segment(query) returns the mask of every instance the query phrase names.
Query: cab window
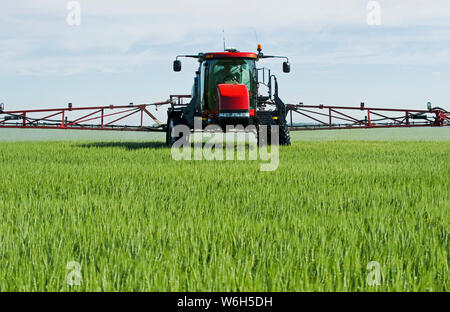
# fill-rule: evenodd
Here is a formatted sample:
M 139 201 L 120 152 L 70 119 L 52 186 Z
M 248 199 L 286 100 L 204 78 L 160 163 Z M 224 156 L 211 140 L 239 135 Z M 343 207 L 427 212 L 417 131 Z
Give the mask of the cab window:
M 206 84 L 205 89 L 205 97 L 207 108 L 212 111 L 218 110 L 218 101 L 217 84 L 242 84 L 246 85 L 249 91 L 253 90 L 255 83 L 253 75 L 254 69 L 254 61 L 242 59 L 219 59 L 217 60 L 211 60 L 208 65 L 208 74 L 205 80 Z

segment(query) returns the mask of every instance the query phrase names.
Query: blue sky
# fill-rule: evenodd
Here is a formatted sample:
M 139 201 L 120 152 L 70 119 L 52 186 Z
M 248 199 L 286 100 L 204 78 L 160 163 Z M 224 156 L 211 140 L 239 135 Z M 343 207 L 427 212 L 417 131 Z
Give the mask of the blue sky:
M 0 19 L 0 100 L 10 109 L 66 106 L 68 101 L 80 106 L 155 102 L 167 99 L 169 94 L 190 93 L 196 62 L 184 59 L 182 73 L 174 73 L 171 68 L 174 57 L 178 54 L 205 52 L 222 49 L 222 28 L 226 33 L 227 43 L 243 51 L 254 51 L 258 40 L 266 53 L 286 55 L 291 59 L 292 73 L 283 75 L 281 62 L 264 61 L 259 64 L 272 68 L 279 75 L 280 92 L 285 101 L 291 103 L 301 102 L 315 104 L 356 105 L 363 101 L 369 106 L 384 107 L 425 108 L 429 99 L 434 105 L 450 108 L 450 5 L 448 0 L 380 0 L 381 26 L 367 25 L 368 0 L 270 1 L 185 1 L 90 0 L 78 1 L 81 6 L 81 25 L 69 26 L 66 21 L 69 11 L 65 0 L 48 0 L 34 1 L 16 0 L 1 4 Z M 162 111 L 156 113 L 164 119 Z

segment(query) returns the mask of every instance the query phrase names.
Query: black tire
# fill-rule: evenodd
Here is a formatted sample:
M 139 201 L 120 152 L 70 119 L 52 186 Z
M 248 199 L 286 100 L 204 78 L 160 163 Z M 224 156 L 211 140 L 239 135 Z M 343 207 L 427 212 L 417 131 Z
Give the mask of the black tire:
M 267 145 L 271 145 L 271 127 L 274 125 L 272 112 L 266 111 L 262 111 L 257 113 L 258 121 L 257 119 L 258 131 L 257 135 L 258 139 L 258 145 L 262 146 Z M 289 127 L 285 121 L 282 121 L 281 124 L 278 124 L 279 128 L 279 145 L 283 145 L 287 146 L 291 145 L 291 139 Z M 267 126 L 267 134 L 266 138 L 260 137 L 259 134 L 259 128 L 262 124 Z
M 284 121 L 283 125 L 280 125 L 279 128 L 279 145 L 283 145 L 287 146 L 291 145 L 291 140 L 290 131 L 288 126 Z
M 262 125 L 258 125 L 257 130 L 257 142 L 258 146 L 262 146 L 271 145 L 271 127 L 270 125 L 266 125 L 267 127 L 267 135 L 265 136 L 260 136 L 260 126 Z
M 258 146 L 272 145 L 271 144 L 271 127 L 273 123 L 273 116 L 271 111 L 257 111 L 256 115 L 257 135 L 257 142 Z M 267 128 L 267 134 L 265 138 L 260 136 L 259 134 L 260 128 L 260 126 L 263 126 L 264 124 Z
M 166 129 L 166 145 L 170 147 L 172 146 L 174 142 L 171 138 L 171 134 L 173 129 L 173 118 L 169 116 L 168 119 Z
M 174 143 L 183 137 L 183 134 L 179 134 L 178 136 L 173 137 L 172 134 L 173 128 L 177 126 L 178 125 L 184 124 L 182 119 L 181 116 L 175 115 L 169 115 L 166 130 L 166 145 L 170 147 L 172 147 Z M 189 137 L 186 139 L 189 140 Z

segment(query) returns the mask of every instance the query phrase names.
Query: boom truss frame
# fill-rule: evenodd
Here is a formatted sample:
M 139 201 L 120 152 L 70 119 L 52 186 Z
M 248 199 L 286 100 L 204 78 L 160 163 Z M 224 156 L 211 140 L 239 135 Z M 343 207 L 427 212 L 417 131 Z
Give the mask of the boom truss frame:
M 126 105 L 113 106 L 115 105 L 88 107 L 74 107 L 69 103 L 68 108 L 58 108 L 8 111 L 0 110 L 0 128 L 22 128 L 45 129 L 65 129 L 88 130 L 103 130 L 126 131 L 163 131 L 164 124 L 155 117 L 149 110 L 150 107 L 156 107 L 172 103 L 169 101 L 148 104 Z M 137 125 L 125 125 L 118 123 L 131 116 L 140 116 L 140 123 Z M 144 119 L 150 118 L 158 126 L 144 126 Z M 75 112 L 79 115 L 69 119 L 69 115 Z
M 185 100 L 191 99 L 191 95 L 171 95 L 169 100 L 148 104 L 109 106 L 81 107 L 72 107 L 71 103 L 65 108 L 59 108 L 24 110 L 4 111 L 0 105 L 0 128 L 64 129 L 89 130 L 134 131 L 165 131 L 166 125 L 159 120 L 149 111 L 149 107 L 157 107 L 166 105 L 179 106 L 186 106 Z M 287 123 L 292 131 L 311 130 L 386 128 L 417 127 L 437 127 L 450 126 L 450 113 L 442 108 L 431 108 L 427 110 L 383 108 L 370 108 L 361 103 L 360 107 L 315 105 L 305 105 L 301 104 L 286 104 Z M 140 122 L 136 125 L 125 125 L 118 123 L 132 116 L 139 116 Z M 293 124 L 293 114 L 297 114 L 306 118 L 311 123 Z M 149 118 L 157 125 L 151 126 L 145 126 L 143 122 Z M 79 115 L 69 119 L 75 111 Z M 365 116 L 361 119 L 361 115 Z
M 361 103 L 360 107 L 338 106 L 314 105 L 305 105 L 301 103 L 299 104 L 287 104 L 287 117 L 291 130 L 297 131 L 306 130 L 352 129 L 383 128 L 420 127 L 435 127 L 450 126 L 450 113 L 441 108 L 432 108 L 428 110 L 405 109 L 383 108 L 370 108 Z M 294 113 L 307 118 L 312 123 L 307 123 L 294 125 L 293 118 Z M 359 117 L 363 114 L 363 119 L 355 117 L 355 113 L 358 113 Z

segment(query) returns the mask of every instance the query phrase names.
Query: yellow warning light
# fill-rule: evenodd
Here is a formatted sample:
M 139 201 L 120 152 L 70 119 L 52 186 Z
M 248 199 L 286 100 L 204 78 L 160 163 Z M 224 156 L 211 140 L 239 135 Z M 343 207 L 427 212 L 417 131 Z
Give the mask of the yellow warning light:
M 263 45 L 259 44 L 257 46 L 257 51 L 260 52 L 262 51 L 262 46 Z

